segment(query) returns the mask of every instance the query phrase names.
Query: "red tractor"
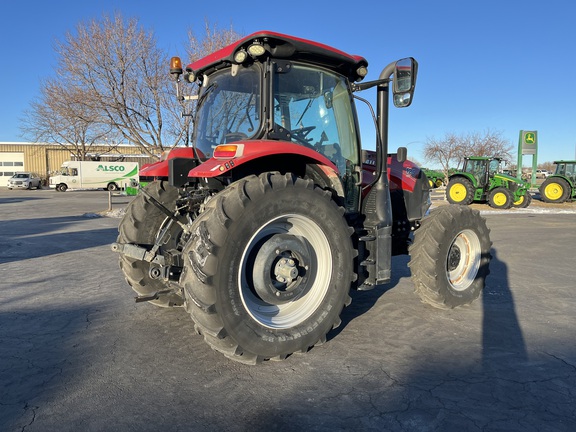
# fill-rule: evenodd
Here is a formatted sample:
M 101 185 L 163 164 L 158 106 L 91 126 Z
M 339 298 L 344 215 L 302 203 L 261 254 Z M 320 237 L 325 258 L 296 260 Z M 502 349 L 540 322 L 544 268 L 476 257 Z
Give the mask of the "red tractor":
M 388 109 L 390 96 L 398 108 L 411 105 L 416 80 L 417 62 L 410 57 L 385 66 L 377 80 L 361 83 L 367 72 L 367 60 L 322 44 L 265 30 L 248 36 L 183 68 L 179 58 L 172 58 L 170 71 L 175 79 L 179 98 L 199 90 L 195 100 L 193 148 L 173 150 L 166 159 L 148 167 L 146 176 L 154 178 L 130 204 L 119 227 L 118 241 L 111 247 L 120 254 L 120 266 L 140 301 L 148 301 L 159 306 L 183 306 L 190 314 L 198 332 L 210 346 L 235 361 L 252 364 L 269 359 L 283 359 L 295 352 L 303 352 L 325 340 L 329 331 L 339 325 L 341 310 L 351 302 L 350 289 L 367 290 L 390 281 L 393 255 L 411 254 L 410 268 L 416 291 L 424 302 L 439 308 L 451 308 L 473 302 L 483 289 L 489 268 L 491 242 L 485 220 L 476 211 L 464 206 L 443 205 L 431 211 L 428 181 L 418 167 L 406 160 L 406 148 L 388 156 Z M 355 93 L 371 88 L 377 90 L 376 152 L 362 152 L 355 105 Z

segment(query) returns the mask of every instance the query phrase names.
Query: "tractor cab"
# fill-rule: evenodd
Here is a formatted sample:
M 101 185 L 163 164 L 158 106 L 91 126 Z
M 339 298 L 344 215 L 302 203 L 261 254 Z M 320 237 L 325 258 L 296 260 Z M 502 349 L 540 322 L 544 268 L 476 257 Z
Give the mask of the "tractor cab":
M 471 175 L 474 179 L 478 187 L 483 187 L 489 183 L 489 179 L 495 175 L 499 171 L 501 160 L 500 158 L 474 157 L 465 157 L 462 171 Z
M 556 168 L 554 175 L 564 176 L 565 177 L 576 184 L 576 161 L 555 161 Z
M 360 83 L 367 74 L 368 62 L 362 56 L 351 55 L 319 43 L 273 32 L 261 31 L 250 35 L 183 68 L 179 57 L 172 58 L 170 71 L 176 81 L 180 101 L 195 100 L 194 113 L 188 112 L 194 119 L 192 142 L 196 157 L 171 171 L 177 188 L 189 183 L 207 182 L 210 189 L 218 190 L 248 175 L 270 171 L 291 172 L 301 177 L 313 178 L 325 188 L 333 191 L 349 213 L 362 212 L 362 198 L 366 193 L 359 128 L 353 93 L 373 87 L 386 92 L 390 88 L 395 106 L 405 107 L 411 104 L 418 64 L 410 58 L 391 63 L 377 81 Z M 387 103 L 379 103 L 378 110 L 377 171 L 368 181 L 373 184 L 380 180 L 388 182 L 386 158 L 388 153 L 387 140 L 388 98 L 383 98 Z M 427 193 L 420 187 L 418 194 Z M 425 210 L 419 209 L 419 219 Z

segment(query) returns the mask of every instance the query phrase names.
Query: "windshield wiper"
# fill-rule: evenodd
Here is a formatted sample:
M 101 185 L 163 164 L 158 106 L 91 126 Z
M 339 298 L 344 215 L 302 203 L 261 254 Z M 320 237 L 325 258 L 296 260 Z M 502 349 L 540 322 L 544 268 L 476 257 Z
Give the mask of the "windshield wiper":
M 197 109 L 201 106 L 206 99 L 209 94 L 218 86 L 217 82 L 212 82 L 214 83 L 209 84 L 202 93 L 197 102 Z

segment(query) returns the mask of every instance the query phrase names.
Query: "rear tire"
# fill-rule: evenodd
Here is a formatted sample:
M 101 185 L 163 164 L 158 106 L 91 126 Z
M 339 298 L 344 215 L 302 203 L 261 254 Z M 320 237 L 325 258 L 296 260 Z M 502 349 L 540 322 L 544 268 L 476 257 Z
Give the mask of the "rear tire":
M 461 177 L 457 177 L 450 180 L 447 187 L 446 192 L 446 197 L 449 203 L 453 204 L 468 205 L 472 203 L 474 198 L 474 188 L 472 184 L 468 179 Z
M 340 312 L 350 302 L 349 289 L 356 276 L 353 270 L 355 251 L 351 238 L 353 232 L 343 216 L 344 210 L 331 199 L 331 194 L 314 186 L 312 181 L 300 179 L 290 174 L 264 173 L 258 177 L 251 176 L 237 182 L 215 196 L 208 204 L 205 212 L 196 219 L 192 227 L 193 235 L 184 248 L 184 269 L 180 282 L 184 287 L 187 308 L 196 324 L 196 328 L 210 346 L 232 360 L 248 364 L 254 364 L 267 359 L 280 360 L 295 352 L 306 352 L 309 348 L 326 340 L 326 334 L 340 324 Z
M 550 203 L 563 203 L 569 198 L 571 189 L 570 186 L 566 180 L 560 177 L 553 177 L 545 180 L 541 185 L 539 189 L 541 197 L 545 202 Z
M 119 190 L 119 188 L 117 184 L 112 182 L 107 185 L 107 190 L 110 191 L 115 191 Z
M 479 212 L 470 208 L 461 206 L 441 206 L 431 211 L 429 215 L 422 220 L 422 225 L 414 232 L 414 241 L 410 248 L 411 259 L 409 264 L 416 292 L 424 302 L 441 309 L 448 309 L 468 304 L 477 299 L 484 287 L 489 268 L 491 243 L 485 219 L 481 217 Z
M 129 203 L 125 214 L 119 225 L 119 233 L 117 242 L 121 244 L 130 243 L 149 248 L 155 243 L 158 234 L 166 219 L 166 215 L 152 203 L 144 193 L 140 193 Z M 151 278 L 150 271 L 153 266 L 150 262 L 129 257 L 121 253 L 119 259 L 119 263 L 127 282 L 139 296 L 148 296 L 165 289 L 169 289 L 169 283 L 162 278 Z M 178 189 L 171 186 L 166 181 L 155 181 L 148 184 L 145 189 L 153 197 L 168 208 L 173 208 L 178 196 Z M 182 306 L 183 298 L 174 294 L 161 294 L 158 299 L 148 302 L 161 307 Z M 181 231 L 180 227 L 173 225 L 169 242 L 157 251 L 162 254 L 163 249 L 176 249 Z
M 513 201 L 513 196 L 511 192 L 507 188 L 503 187 L 496 187 L 490 191 L 488 198 L 488 202 L 490 207 L 498 209 L 508 209 L 512 207 Z

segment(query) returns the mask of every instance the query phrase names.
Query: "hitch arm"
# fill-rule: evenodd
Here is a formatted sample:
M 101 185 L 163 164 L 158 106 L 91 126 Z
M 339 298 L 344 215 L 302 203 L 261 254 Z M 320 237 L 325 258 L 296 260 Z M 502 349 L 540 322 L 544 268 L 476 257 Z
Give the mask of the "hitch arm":
M 140 190 L 143 194 L 147 196 L 151 203 L 155 206 L 173 221 L 179 225 L 183 230 L 186 234 L 188 231 L 187 225 L 181 222 L 177 216 L 177 212 L 172 212 L 165 206 L 155 198 L 147 191 L 143 188 L 140 188 Z

